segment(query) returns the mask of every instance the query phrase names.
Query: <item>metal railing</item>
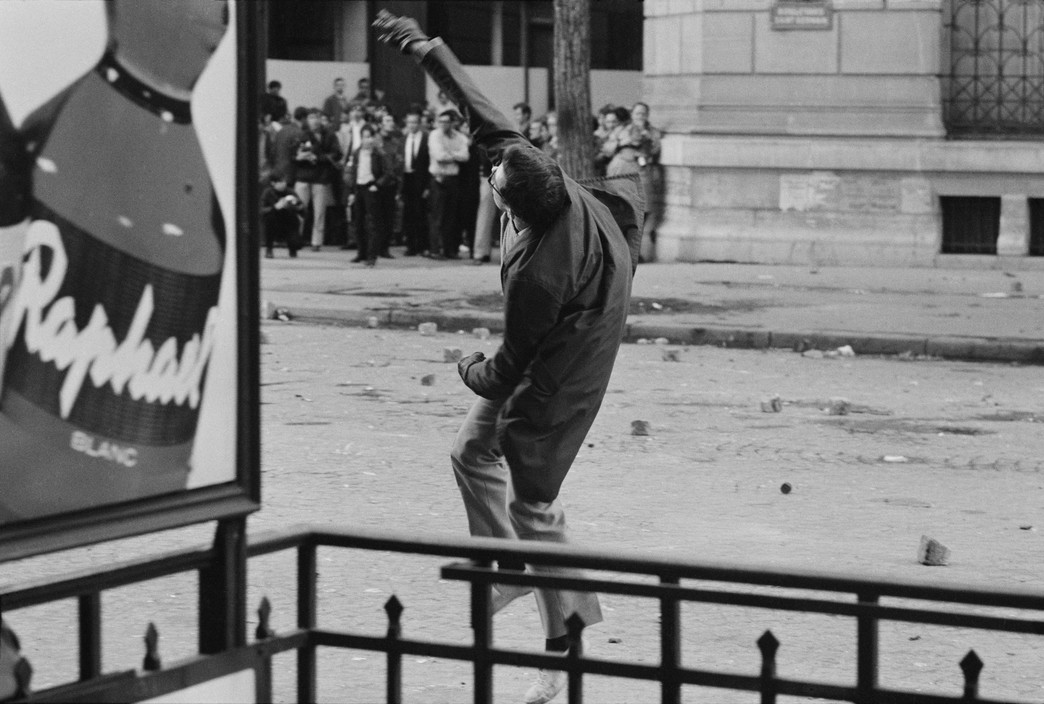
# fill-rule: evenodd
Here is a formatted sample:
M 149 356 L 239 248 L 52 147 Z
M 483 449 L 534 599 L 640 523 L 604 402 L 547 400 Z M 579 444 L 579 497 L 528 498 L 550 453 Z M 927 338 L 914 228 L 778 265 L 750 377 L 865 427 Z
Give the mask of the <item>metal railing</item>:
M 253 648 L 269 662 L 272 654 L 297 651 L 297 695 L 300 702 L 316 701 L 316 653 L 319 648 L 351 648 L 387 654 L 387 703 L 402 702 L 402 659 L 405 654 L 474 662 L 474 702 L 482 704 L 493 702 L 493 668 L 498 665 L 553 669 L 569 672 L 568 702 L 582 703 L 585 674 L 660 682 L 663 702 L 680 702 L 683 685 L 758 692 L 763 703 L 775 702 L 778 695 L 812 696 L 836 701 L 940 704 L 944 702 L 994 701 L 978 698 L 978 679 L 984 663 L 971 650 L 959 664 L 964 673 L 963 696 L 955 697 L 879 688 L 879 623 L 888 621 L 950 626 L 1020 634 L 1044 635 L 1044 593 L 1027 590 L 982 590 L 870 579 L 838 573 L 777 571 L 735 564 L 699 562 L 518 541 L 425 537 L 361 530 L 331 530 L 308 527 L 255 537 L 246 549 L 249 558 L 294 549 L 297 554 L 297 629 L 274 636 L 268 625 L 268 600 L 263 600 Z M 385 637 L 322 629 L 317 622 L 317 548 L 336 547 L 463 559 L 441 569 L 442 578 L 470 583 L 473 642 L 467 645 L 401 638 L 402 606 L 394 595 L 385 605 L 389 625 Z M 854 618 L 857 663 L 853 686 L 781 678 L 776 675 L 777 638 L 767 630 L 756 643 L 762 654 L 759 675 L 740 675 L 682 666 L 680 604 L 694 602 Z M 575 617 L 569 623 L 572 646 L 567 656 L 493 648 L 490 585 L 495 583 L 591 591 L 660 601 L 660 663 L 656 665 L 584 657 L 580 647 L 581 622 Z M 100 596 L 103 591 L 189 571 L 200 571 L 202 584 L 213 550 L 190 549 L 0 591 L 3 613 L 63 599 L 78 599 L 80 683 L 58 688 L 64 693 L 82 691 L 102 677 Z M 615 573 L 616 579 L 495 570 L 492 563 L 507 558 L 533 564 Z M 883 598 L 1011 609 L 1027 612 L 1026 618 L 881 604 Z M 792 596 L 794 590 L 854 596 L 854 601 Z M 269 670 L 258 693 L 260 702 L 271 698 L 271 678 Z M 144 669 L 160 667 L 154 639 Z M 754 590 L 750 587 L 774 587 L 787 591 Z M 683 579 L 701 582 L 695 586 L 683 585 Z M 723 586 L 708 589 L 706 581 Z

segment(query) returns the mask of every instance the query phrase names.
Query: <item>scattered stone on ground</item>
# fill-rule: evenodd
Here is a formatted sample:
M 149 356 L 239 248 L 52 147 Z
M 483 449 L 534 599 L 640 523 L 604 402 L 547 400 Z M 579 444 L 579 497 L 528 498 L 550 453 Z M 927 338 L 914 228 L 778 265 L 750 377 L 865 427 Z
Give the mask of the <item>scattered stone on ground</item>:
M 936 540 L 926 535 L 922 535 L 918 551 L 918 562 L 924 565 L 931 566 L 942 566 L 947 565 L 951 550 Z
M 845 398 L 831 398 L 829 403 L 828 410 L 829 415 L 835 415 L 839 416 L 844 415 L 848 415 L 850 411 L 850 404 Z

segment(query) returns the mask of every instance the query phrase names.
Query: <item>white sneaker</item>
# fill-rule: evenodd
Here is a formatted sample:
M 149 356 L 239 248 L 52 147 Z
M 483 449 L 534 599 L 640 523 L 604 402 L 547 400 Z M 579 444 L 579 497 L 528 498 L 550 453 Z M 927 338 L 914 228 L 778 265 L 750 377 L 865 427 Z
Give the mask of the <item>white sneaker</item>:
M 534 587 L 527 586 L 500 584 L 492 584 L 491 611 L 494 615 L 499 612 L 514 600 L 532 592 Z
M 565 671 L 547 670 L 542 669 L 538 671 L 537 682 L 526 692 L 525 704 L 544 704 L 551 701 L 566 685 L 568 681 L 568 675 Z M 586 636 L 581 637 L 581 657 L 587 657 L 589 653 L 589 646 L 590 642 Z M 562 656 L 567 656 L 567 652 L 563 652 Z
M 525 694 L 524 704 L 545 704 L 555 698 L 567 684 L 567 674 L 562 671 L 546 670 L 540 669 L 538 673 L 537 681 Z

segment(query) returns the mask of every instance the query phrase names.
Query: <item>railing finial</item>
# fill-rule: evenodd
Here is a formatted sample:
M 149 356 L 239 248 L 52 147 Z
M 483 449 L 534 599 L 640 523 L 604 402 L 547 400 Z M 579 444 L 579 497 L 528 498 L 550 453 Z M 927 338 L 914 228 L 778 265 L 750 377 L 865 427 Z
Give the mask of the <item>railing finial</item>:
M 763 659 L 761 673 L 761 704 L 773 704 L 776 700 L 775 683 L 776 671 L 776 656 L 780 643 L 770 630 L 766 630 L 757 641 Z
M 582 654 L 582 632 L 586 625 L 583 619 L 579 614 L 575 612 L 566 619 L 567 634 L 570 646 L 569 651 L 570 655 L 578 656 Z
M 159 634 L 154 622 L 149 622 L 144 638 L 146 649 L 146 653 L 143 662 L 143 669 L 146 671 L 157 671 L 161 669 L 161 659 L 158 652 L 158 644 Z
M 267 596 L 263 596 L 257 610 L 259 620 L 258 625 L 255 631 L 255 639 L 261 641 L 272 637 L 276 634 L 270 626 L 270 618 L 272 609 L 271 604 Z
M 33 669 L 28 659 L 23 656 L 16 664 L 14 668 L 14 677 L 17 689 L 16 690 L 15 698 L 27 698 L 31 693 L 31 681 L 33 673 Z
M 387 601 L 384 608 L 389 618 L 390 625 L 398 626 L 405 607 L 401 603 L 397 596 L 393 595 Z
M 972 648 L 960 662 L 960 666 L 965 676 L 964 699 L 972 702 L 978 698 L 978 682 L 980 674 L 984 666 L 983 662 Z
M 390 704 L 402 704 L 402 654 L 398 647 L 397 641 L 401 638 L 401 625 L 400 621 L 404 608 L 397 596 L 392 595 L 387 601 L 384 607 L 389 619 L 387 634 L 388 643 L 387 656 L 387 679 L 386 702 Z

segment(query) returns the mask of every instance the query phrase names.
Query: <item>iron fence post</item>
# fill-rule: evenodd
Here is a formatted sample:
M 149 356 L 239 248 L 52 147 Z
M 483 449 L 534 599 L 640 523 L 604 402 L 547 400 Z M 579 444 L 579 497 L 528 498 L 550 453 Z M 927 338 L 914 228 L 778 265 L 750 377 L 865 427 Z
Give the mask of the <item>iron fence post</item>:
M 493 669 L 489 652 L 492 642 L 491 585 L 472 581 L 471 586 L 471 616 L 476 652 L 474 664 L 474 704 L 488 704 L 493 701 Z M 492 564 L 488 559 L 474 562 L 477 567 L 490 568 Z
M 872 615 L 862 614 L 857 617 L 857 688 L 859 695 L 858 702 L 873 702 L 873 693 L 878 684 L 879 623 L 877 617 Z M 860 604 L 869 605 L 877 605 L 879 601 L 879 595 L 865 592 L 858 594 L 858 600 Z
M 272 702 L 272 658 L 269 654 L 264 659 L 259 671 L 258 679 L 257 700 L 261 702 Z M 271 604 L 268 598 L 263 596 L 257 610 L 258 618 L 258 625 L 255 631 L 255 639 L 260 642 L 268 639 L 276 635 L 270 626 Z
M 567 652 L 568 668 L 568 687 L 567 698 L 569 704 L 582 704 L 583 698 L 583 672 L 578 668 L 583 655 L 582 631 L 585 626 L 584 619 L 574 612 L 566 621 L 568 632 L 569 648 Z
M 246 520 L 244 516 L 219 521 L 216 528 L 210 565 L 199 571 L 199 653 L 204 654 L 213 654 L 244 645 L 246 641 Z
M 662 598 L 660 603 L 661 613 L 661 669 L 662 673 L 661 684 L 661 697 L 663 704 L 679 704 L 681 687 L 678 677 L 678 669 L 680 665 L 680 609 L 678 601 L 672 597 Z M 680 580 L 676 577 L 661 576 L 661 585 L 678 585 Z
M 770 630 L 766 630 L 764 634 L 758 639 L 757 644 L 762 654 L 761 683 L 761 704 L 776 704 L 776 688 L 775 684 L 776 674 L 776 654 L 780 644 L 778 640 Z
M 310 539 L 298 546 L 297 563 L 297 587 L 298 599 L 297 614 L 298 628 L 311 631 L 316 625 L 316 586 L 317 578 L 316 557 L 317 549 L 315 543 Z M 297 659 L 298 702 L 316 702 L 316 646 L 310 641 L 298 650 Z
M 100 676 L 102 670 L 101 659 L 101 596 L 99 592 L 92 592 L 85 594 L 81 594 L 78 599 L 79 633 L 79 681 L 86 681 Z
M 960 663 L 965 679 L 964 691 L 963 696 L 966 701 L 976 701 L 978 697 L 978 682 L 980 674 L 984 664 L 974 650 L 969 650 L 968 654 L 964 657 Z
M 389 622 L 387 633 L 387 704 L 402 704 L 402 656 L 398 642 L 401 636 L 401 616 L 404 609 L 400 601 L 394 595 L 385 603 L 385 610 L 388 616 Z
M 158 645 L 159 635 L 154 623 L 149 622 L 144 638 L 146 653 L 143 659 L 142 669 L 145 671 L 157 671 L 161 669 L 162 665 L 162 661 L 158 649 Z
M 15 698 L 20 699 L 29 697 L 31 693 L 31 682 L 33 674 L 33 669 L 28 659 L 23 657 L 15 664 L 14 671 L 14 675 L 16 686 Z

